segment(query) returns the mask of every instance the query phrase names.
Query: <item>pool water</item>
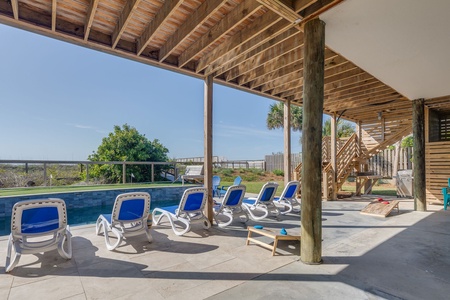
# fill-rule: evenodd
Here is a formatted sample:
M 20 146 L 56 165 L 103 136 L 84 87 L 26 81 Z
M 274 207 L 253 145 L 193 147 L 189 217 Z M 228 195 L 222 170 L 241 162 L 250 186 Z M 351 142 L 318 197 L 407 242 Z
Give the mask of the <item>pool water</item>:
M 95 224 L 100 214 L 108 214 L 112 212 L 113 204 L 107 205 L 91 207 L 81 208 L 71 208 L 67 210 L 68 219 L 68 223 L 71 227 L 74 226 L 90 224 Z M 11 217 L 10 216 L 6 217 L 0 217 L 0 236 L 10 235 L 11 229 Z M 176 201 L 154 202 L 151 206 L 151 210 L 157 207 L 179 205 L 179 200 Z

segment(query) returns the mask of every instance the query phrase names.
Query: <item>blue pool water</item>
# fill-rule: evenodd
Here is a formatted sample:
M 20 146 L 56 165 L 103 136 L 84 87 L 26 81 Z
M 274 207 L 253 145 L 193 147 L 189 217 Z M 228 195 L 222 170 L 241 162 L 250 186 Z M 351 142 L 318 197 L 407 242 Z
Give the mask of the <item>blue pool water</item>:
M 67 211 L 68 219 L 68 223 L 71 227 L 73 226 L 89 224 L 95 224 L 97 219 L 100 214 L 107 214 L 112 212 L 113 204 L 107 205 L 82 208 L 69 208 Z M 8 217 L 0 217 L 0 236 L 10 235 L 11 229 L 11 217 L 7 216 Z M 179 204 L 179 200 L 177 201 L 168 201 L 156 203 L 152 203 L 151 210 L 157 207 L 177 205 Z

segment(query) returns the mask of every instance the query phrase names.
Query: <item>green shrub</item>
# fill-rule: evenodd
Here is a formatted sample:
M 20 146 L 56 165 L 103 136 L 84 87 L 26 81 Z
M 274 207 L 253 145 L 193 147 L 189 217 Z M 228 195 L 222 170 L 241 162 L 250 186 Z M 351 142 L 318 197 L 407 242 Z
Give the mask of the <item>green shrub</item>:
M 274 175 L 279 176 L 284 176 L 284 171 L 282 170 L 277 169 L 272 171 Z

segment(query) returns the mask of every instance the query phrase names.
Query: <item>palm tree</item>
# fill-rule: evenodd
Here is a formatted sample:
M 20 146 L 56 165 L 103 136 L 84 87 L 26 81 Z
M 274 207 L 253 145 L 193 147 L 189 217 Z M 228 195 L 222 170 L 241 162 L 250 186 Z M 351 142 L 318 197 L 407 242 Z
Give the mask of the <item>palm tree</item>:
M 337 123 L 337 136 L 338 138 L 347 137 L 351 136 L 355 131 L 355 129 L 353 125 L 349 122 L 341 120 L 340 119 Z M 329 119 L 324 123 L 322 131 L 323 132 L 323 136 L 331 136 L 331 119 Z
M 283 128 L 284 124 L 283 120 L 284 116 L 284 103 L 280 102 L 271 105 L 268 113 L 266 122 L 268 129 L 273 130 L 271 129 Z M 302 131 L 302 108 L 298 106 L 291 105 L 291 128 L 295 131 Z

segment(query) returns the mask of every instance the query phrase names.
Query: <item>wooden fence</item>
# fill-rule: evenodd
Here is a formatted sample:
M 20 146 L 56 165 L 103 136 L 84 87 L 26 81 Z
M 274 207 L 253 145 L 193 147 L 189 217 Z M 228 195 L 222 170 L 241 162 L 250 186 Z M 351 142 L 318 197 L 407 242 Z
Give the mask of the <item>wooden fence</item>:
M 266 155 L 265 158 L 265 164 L 266 162 L 265 170 L 270 172 L 274 170 L 284 170 L 284 154 L 280 153 L 278 154 Z M 301 161 L 301 153 L 294 153 L 296 154 L 291 154 L 291 165 L 292 171 Z
M 383 176 L 385 178 L 391 178 L 397 174 L 393 174 L 395 158 L 395 149 L 386 149 L 371 157 L 369 161 L 369 170 L 374 172 L 377 175 Z M 398 161 L 398 170 L 408 169 L 412 169 L 412 155 L 413 151 L 411 147 L 406 148 L 400 148 L 400 153 Z

